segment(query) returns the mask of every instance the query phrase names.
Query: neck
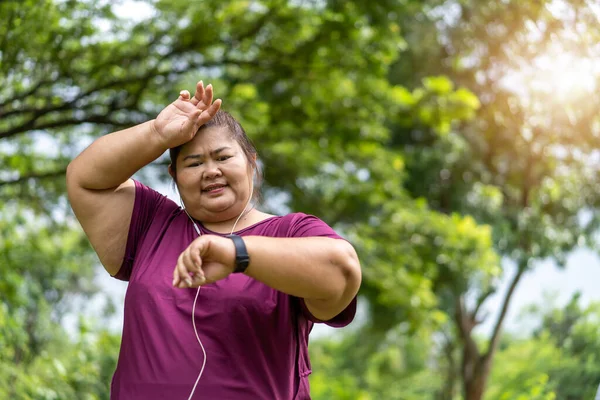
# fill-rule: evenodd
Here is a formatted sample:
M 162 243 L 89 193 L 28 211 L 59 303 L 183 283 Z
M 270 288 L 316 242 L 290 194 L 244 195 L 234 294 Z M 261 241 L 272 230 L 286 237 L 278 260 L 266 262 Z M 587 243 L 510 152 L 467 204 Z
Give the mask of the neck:
M 237 231 L 245 228 L 253 224 L 257 218 L 257 214 L 261 214 L 262 213 L 255 209 L 253 205 L 249 205 L 248 207 L 241 215 L 229 220 L 217 222 L 203 222 L 202 224 L 205 228 L 218 233 L 228 234 L 233 231 Z

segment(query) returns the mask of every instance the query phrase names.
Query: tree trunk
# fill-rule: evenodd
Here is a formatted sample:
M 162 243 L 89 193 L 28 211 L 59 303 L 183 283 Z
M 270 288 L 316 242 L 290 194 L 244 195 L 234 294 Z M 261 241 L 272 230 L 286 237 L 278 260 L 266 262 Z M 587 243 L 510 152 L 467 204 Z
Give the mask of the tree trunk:
M 444 353 L 446 357 L 448 364 L 446 368 L 446 376 L 444 384 L 436 396 L 436 400 L 451 400 L 455 399 L 456 385 L 457 381 L 459 377 L 457 364 L 455 360 L 455 344 L 452 340 L 448 339 L 444 346 Z
M 485 391 L 495 353 L 498 346 L 504 320 L 507 314 L 509 306 L 516 288 L 526 269 L 526 260 L 519 264 L 517 272 L 511 282 L 503 300 L 501 310 L 493 329 L 488 348 L 484 354 L 480 354 L 479 350 L 472 336 L 472 330 L 477 323 L 476 319 L 476 315 L 470 315 L 466 312 L 462 297 L 458 301 L 456 318 L 463 343 L 462 373 L 463 391 L 465 400 L 481 400 Z
M 481 374 L 477 374 L 476 379 L 470 382 L 465 382 L 465 400 L 480 400 L 482 399 L 485 387 L 485 379 Z
M 476 368 L 470 379 L 464 381 L 464 396 L 465 400 L 481 400 L 485 391 L 490 371 L 492 357 L 487 360 L 477 360 L 476 364 L 477 364 Z

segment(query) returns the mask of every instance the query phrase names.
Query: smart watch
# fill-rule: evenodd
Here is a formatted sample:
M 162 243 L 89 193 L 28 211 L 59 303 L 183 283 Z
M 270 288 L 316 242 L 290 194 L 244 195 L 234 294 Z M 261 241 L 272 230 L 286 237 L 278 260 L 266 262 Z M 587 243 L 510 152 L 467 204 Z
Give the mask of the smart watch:
M 243 273 L 247 268 L 250 262 L 250 258 L 243 240 L 240 236 L 234 234 L 226 236 L 233 241 L 235 248 L 236 253 L 235 258 L 235 264 L 233 273 Z

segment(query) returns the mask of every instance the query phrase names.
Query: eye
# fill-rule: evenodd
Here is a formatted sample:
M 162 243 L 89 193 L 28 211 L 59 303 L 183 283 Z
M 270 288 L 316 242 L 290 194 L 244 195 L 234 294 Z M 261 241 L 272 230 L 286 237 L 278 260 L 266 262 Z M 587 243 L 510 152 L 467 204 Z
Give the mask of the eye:
M 190 164 L 186 166 L 188 167 L 196 167 L 201 165 L 203 163 L 197 162 L 193 163 Z
M 228 155 L 226 156 L 219 156 L 217 159 L 217 161 L 224 161 L 232 157 Z

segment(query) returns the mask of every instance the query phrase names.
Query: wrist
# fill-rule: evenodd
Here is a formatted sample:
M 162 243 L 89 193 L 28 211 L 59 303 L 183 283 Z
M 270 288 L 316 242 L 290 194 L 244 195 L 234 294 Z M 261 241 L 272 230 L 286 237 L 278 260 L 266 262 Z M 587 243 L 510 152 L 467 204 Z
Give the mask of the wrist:
M 234 265 L 232 273 L 244 273 L 248 267 L 250 263 L 250 259 L 244 240 L 239 236 L 234 234 L 226 236 L 233 241 L 235 250 Z
M 161 153 L 171 148 L 169 145 L 164 139 L 157 129 L 155 123 L 156 119 L 153 119 L 146 122 L 147 126 L 146 130 L 148 139 L 151 145 L 161 152 Z

